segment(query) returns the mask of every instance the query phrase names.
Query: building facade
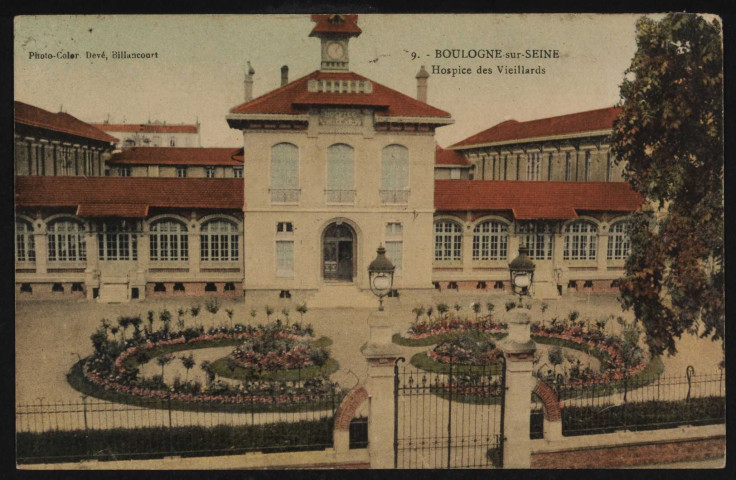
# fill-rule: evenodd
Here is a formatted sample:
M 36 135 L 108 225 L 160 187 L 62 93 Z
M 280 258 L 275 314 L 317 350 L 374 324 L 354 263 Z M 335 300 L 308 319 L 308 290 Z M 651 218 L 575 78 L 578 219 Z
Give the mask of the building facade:
M 62 176 L 97 176 L 104 175 L 107 160 L 117 139 L 94 127 L 64 112 L 54 113 L 17 101 L 14 104 L 14 170 L 17 175 Z
M 167 124 L 163 122 L 150 122 L 143 124 L 112 124 L 107 122 L 91 124 L 95 127 L 118 138 L 115 148 L 120 149 L 139 147 L 200 147 L 200 125 L 198 121 L 194 124 Z
M 350 306 L 367 302 L 368 266 L 381 244 L 396 267 L 395 290 L 459 289 L 490 291 L 509 289 L 508 264 L 526 244 L 536 265 L 535 294 L 543 299 L 576 292 L 611 292 L 611 281 L 621 276 L 629 248 L 627 217 L 644 201 L 630 189 L 609 149 L 612 124 L 619 110 L 609 108 L 526 122 L 506 121 L 444 149 L 435 143 L 435 129 L 453 122 L 450 114 L 427 104 L 428 73 L 422 68 L 417 75 L 417 98 L 402 94 L 349 70 L 349 42 L 361 34 L 356 15 L 314 15 L 312 35 L 320 40 L 321 68 L 291 82 L 284 67 L 280 87 L 258 98 L 251 98 L 255 72 L 249 64 L 244 76 L 245 101 L 225 115 L 229 126 L 242 132 L 243 148 L 194 148 L 171 146 L 125 148 L 103 163 L 117 139 L 78 120 L 76 134 L 87 132 L 79 148 L 101 152 L 88 169 L 75 160 L 63 170 L 59 150 L 38 148 L 32 129 L 46 128 L 63 148 L 70 132 L 67 124 L 37 125 L 16 115 L 16 280 L 18 299 L 74 295 L 102 301 L 125 301 L 155 296 L 220 295 L 239 297 L 252 292 L 289 299 L 293 294 L 324 306 L 336 299 Z M 36 117 L 56 116 L 68 122 L 67 115 L 41 111 Z M 66 178 L 72 171 L 86 178 Z
M 113 153 L 108 163 L 110 176 L 129 177 L 197 178 L 243 178 L 243 148 L 193 148 L 171 147 L 155 147 L 143 148 L 135 147 Z
M 355 15 L 335 16 L 317 15 L 312 18 L 317 23 L 311 34 L 321 40 L 321 68 L 272 92 L 233 108 L 226 118 L 230 126 L 243 132 L 245 158 L 245 192 L 247 224 L 245 270 L 256 274 L 246 276 L 245 290 L 310 291 L 350 293 L 369 289 L 367 271 L 379 245 L 385 244 L 390 259 L 396 264 L 395 286 L 398 290 L 431 287 L 431 238 L 433 215 L 433 167 L 435 159 L 434 128 L 453 123 L 450 114 L 349 71 L 349 40 L 360 34 Z

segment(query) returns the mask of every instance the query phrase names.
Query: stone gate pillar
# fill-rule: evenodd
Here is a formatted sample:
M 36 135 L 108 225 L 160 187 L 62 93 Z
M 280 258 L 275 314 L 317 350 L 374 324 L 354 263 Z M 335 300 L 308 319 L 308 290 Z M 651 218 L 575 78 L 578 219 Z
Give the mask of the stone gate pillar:
M 371 468 L 393 468 L 394 416 L 394 364 L 401 352 L 400 348 L 391 342 L 392 328 L 387 312 L 373 311 L 368 318 L 370 333 L 368 342 L 361 347 L 361 351 L 365 357 L 368 365 L 368 377 L 366 383 L 369 399 L 368 444 Z
M 504 468 L 530 468 L 531 463 L 530 417 L 531 409 L 531 396 L 536 382 L 532 375 L 534 355 L 537 345 L 530 339 L 530 319 L 527 312 L 519 309 L 511 310 L 507 320 L 509 333 L 506 341 L 501 345 L 506 361 L 506 389 L 505 396 L 503 464 Z

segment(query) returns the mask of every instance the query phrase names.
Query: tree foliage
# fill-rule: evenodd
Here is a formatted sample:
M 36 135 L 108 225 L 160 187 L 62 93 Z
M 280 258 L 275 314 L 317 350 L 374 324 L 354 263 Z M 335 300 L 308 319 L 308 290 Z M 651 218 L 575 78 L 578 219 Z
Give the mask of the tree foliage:
M 624 175 L 634 189 L 649 200 L 654 211 L 636 214 L 629 231 L 633 250 L 626 263 L 626 276 L 618 281 L 623 307 L 632 309 L 644 328 L 651 354 L 676 353 L 675 340 L 687 331 L 700 331 L 702 336 L 723 339 L 725 324 L 723 253 L 724 234 L 723 217 L 724 200 L 723 193 L 723 89 L 722 30 L 718 20 L 708 21 L 698 15 L 673 13 L 658 21 L 643 17 L 637 24 L 637 51 L 621 85 L 622 111 L 614 126 L 612 147 L 618 162 L 625 164 Z

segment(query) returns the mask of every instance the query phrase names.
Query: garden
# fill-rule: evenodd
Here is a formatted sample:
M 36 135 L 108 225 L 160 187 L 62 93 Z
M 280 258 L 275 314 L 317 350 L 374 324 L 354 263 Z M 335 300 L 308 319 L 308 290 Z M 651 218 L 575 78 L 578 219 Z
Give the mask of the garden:
M 167 308 L 158 312 L 148 311 L 145 320 L 140 316 L 121 316 L 115 324 L 103 318 L 91 337 L 94 353 L 86 358 L 80 358 L 67 376 L 68 382 L 83 394 L 120 403 L 134 403 L 139 399 L 166 399 L 171 408 L 222 411 L 272 411 L 307 410 L 321 407 L 326 397 L 333 399 L 341 394 L 339 386 L 330 380 L 330 374 L 338 369 L 338 363 L 330 357 L 330 339 L 326 337 L 317 338 L 311 325 L 302 322 L 307 310 L 306 303 L 296 308 L 300 316 L 298 321 L 291 321 L 289 309 L 284 309 L 273 321 L 274 311 L 270 306 L 265 308 L 267 323 L 257 323 L 258 311 L 250 311 L 251 321 L 246 324 L 234 321 L 232 310 L 226 309 L 227 321 L 218 323 L 219 302 L 210 298 L 203 307 L 212 317 L 214 326 L 205 329 L 199 321 L 203 306 L 195 303 L 186 309 L 179 308 L 175 316 Z
M 572 310 L 563 318 L 546 316 L 547 304 L 542 302 L 535 317 L 542 319 L 531 324 L 531 337 L 539 345 L 534 360 L 536 376 L 556 387 L 561 394 L 590 387 L 597 387 L 600 394 L 609 394 L 619 389 L 624 380 L 637 380 L 656 377 L 664 369 L 658 356 L 649 360 L 640 345 L 641 331 L 634 322 L 627 322 L 621 317 L 580 318 L 579 312 Z M 488 302 L 484 311 L 480 303 L 471 303 L 472 316 L 462 314 L 463 307 L 457 303 L 451 308 L 445 304 L 417 307 L 412 311 L 416 317 L 404 335 L 394 335 L 393 341 L 399 345 L 416 347 L 425 346 L 430 348 L 412 355 L 410 364 L 423 370 L 443 374 L 453 373 L 477 376 L 482 372 L 485 376 L 500 373 L 503 354 L 495 342 L 506 336 L 507 324 L 494 317 L 494 304 Z M 510 301 L 505 304 L 506 312 L 518 308 L 532 309 L 532 303 Z M 604 384 L 611 388 L 600 388 Z

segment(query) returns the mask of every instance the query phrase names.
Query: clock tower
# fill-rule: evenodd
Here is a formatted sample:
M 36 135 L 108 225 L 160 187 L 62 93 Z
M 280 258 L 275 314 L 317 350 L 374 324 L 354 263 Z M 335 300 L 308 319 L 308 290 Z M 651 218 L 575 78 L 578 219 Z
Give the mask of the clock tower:
M 362 33 L 361 29 L 357 26 L 357 15 L 329 14 L 312 15 L 311 20 L 317 23 L 316 24 L 309 36 L 321 38 L 321 65 L 320 70 L 327 71 L 347 71 L 349 68 L 349 61 L 348 46 L 350 38 L 358 36 Z

